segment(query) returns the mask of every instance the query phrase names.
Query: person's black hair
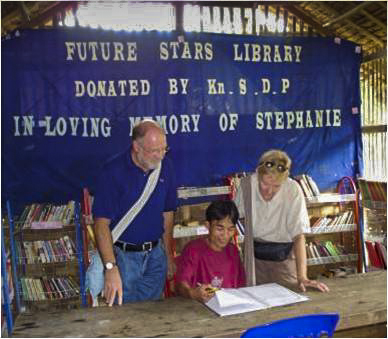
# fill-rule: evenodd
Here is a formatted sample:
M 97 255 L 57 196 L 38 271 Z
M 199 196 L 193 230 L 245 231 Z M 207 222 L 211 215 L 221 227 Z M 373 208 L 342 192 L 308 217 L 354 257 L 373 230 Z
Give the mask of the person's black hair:
M 239 217 L 239 213 L 237 208 L 234 202 L 233 201 L 217 200 L 218 201 L 213 201 L 208 207 L 206 210 L 206 219 L 209 223 L 212 221 L 217 220 L 221 220 L 227 217 L 231 219 L 232 223 L 235 224 L 237 223 Z

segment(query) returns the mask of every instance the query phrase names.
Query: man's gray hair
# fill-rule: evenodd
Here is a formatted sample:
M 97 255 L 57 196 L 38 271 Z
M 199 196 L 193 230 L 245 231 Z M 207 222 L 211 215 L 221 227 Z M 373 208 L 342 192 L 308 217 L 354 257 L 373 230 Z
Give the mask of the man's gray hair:
M 165 131 L 164 130 L 158 123 L 151 119 L 144 119 L 138 123 L 133 127 L 132 134 L 132 142 L 138 139 L 139 139 L 143 138 L 150 128 L 155 128 L 159 129 L 164 135 Z

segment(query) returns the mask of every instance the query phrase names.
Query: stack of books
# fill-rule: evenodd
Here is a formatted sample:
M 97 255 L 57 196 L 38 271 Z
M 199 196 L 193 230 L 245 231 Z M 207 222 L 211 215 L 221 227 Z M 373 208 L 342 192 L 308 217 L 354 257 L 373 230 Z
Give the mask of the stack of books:
M 32 241 L 16 242 L 16 250 L 20 265 L 21 264 L 27 264 L 48 263 L 63 262 L 75 259 L 76 249 L 75 245 L 72 239 L 67 235 L 55 240 L 42 240 Z
M 309 176 L 304 174 L 296 176 L 293 178 L 297 181 L 301 188 L 303 193 L 304 193 L 305 197 L 311 197 L 320 195 L 320 191 L 317 185 L 313 179 Z
M 24 300 L 31 301 L 57 300 L 70 298 L 79 296 L 79 286 L 75 280 L 70 276 L 66 277 L 55 277 L 51 278 L 47 277 L 35 278 L 21 278 L 21 286 Z
M 18 225 L 23 229 L 27 229 L 52 228 L 59 228 L 64 225 L 68 225 L 74 220 L 74 216 L 75 202 L 70 200 L 67 205 L 61 205 L 57 206 L 52 204 L 41 204 L 37 203 L 26 206 L 17 221 Z

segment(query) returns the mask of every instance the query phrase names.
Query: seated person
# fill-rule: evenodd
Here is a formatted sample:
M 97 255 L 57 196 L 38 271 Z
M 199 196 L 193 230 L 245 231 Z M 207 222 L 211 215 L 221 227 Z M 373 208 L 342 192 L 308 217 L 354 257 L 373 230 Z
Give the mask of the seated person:
M 193 240 L 187 244 L 178 260 L 176 281 L 177 283 L 177 290 L 180 295 L 197 300 L 201 302 L 206 302 L 215 294 L 215 288 L 236 288 L 245 286 L 245 272 L 239 256 L 237 247 L 230 242 L 236 230 L 236 225 L 239 215 L 236 205 L 231 201 L 214 201 L 208 207 L 206 211 L 206 224 L 209 229 L 209 233 L 207 237 Z

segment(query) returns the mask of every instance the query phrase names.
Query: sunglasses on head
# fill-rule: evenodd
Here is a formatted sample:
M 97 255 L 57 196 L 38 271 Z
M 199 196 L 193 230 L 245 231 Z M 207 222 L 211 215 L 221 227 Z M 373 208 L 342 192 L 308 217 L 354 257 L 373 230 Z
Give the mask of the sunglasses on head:
M 270 168 L 275 168 L 277 171 L 282 173 L 288 170 L 288 168 L 282 164 L 277 163 L 273 161 L 267 161 L 259 164 L 261 165 L 259 166 L 265 166 L 267 168 L 272 169 Z

